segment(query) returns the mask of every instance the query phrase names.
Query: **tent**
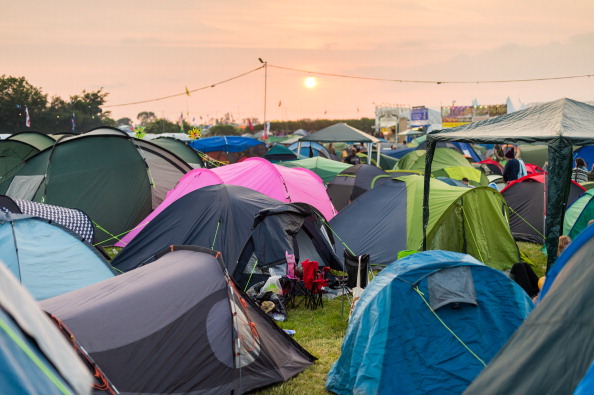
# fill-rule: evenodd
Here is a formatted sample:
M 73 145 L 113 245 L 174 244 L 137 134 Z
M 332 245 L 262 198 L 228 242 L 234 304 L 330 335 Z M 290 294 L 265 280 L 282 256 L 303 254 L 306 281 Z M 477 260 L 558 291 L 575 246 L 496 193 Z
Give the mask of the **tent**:
M 18 199 L 12 199 L 5 195 L 0 195 L 0 210 L 3 208 L 9 212 L 17 214 L 25 214 L 46 219 L 61 225 L 67 228 L 78 235 L 84 240 L 90 243 L 94 243 L 94 226 L 88 216 L 80 210 L 76 209 L 71 209 Z
M 420 220 L 422 207 L 423 178 L 415 175 L 411 175 L 388 180 L 368 191 L 338 213 L 330 222 L 330 226 L 337 235 L 336 251 L 338 256 L 342 256 L 344 249 L 348 248 L 356 255 L 370 254 L 370 264 L 376 266 L 385 266 L 396 260 L 399 250 L 419 250 L 423 240 L 422 224 Z M 510 233 L 504 199 L 496 190 L 488 187 L 464 188 L 451 186 L 436 179 L 431 179 L 432 191 L 430 205 L 432 210 L 427 232 L 428 248 L 468 253 L 491 267 L 502 270 L 510 269 L 515 263 L 519 262 L 519 251 Z
M 572 240 L 588 226 L 589 221 L 594 220 L 594 189 L 588 189 L 576 199 L 569 206 L 565 214 L 563 228 L 563 234 L 569 236 Z
M 72 347 L 47 316 L 6 267 L 0 261 L 0 388 L 3 394 L 38 394 L 59 395 L 72 393 L 81 394 L 91 394 L 93 376 L 75 353 Z
M 169 190 L 173 188 L 181 176 L 192 169 L 190 165 L 169 151 L 150 142 L 132 138 L 118 129 L 105 127 L 93 130 L 81 135 L 63 137 L 52 146 L 28 159 L 23 167 L 12 178 L 0 181 L 0 193 L 14 198 L 44 203 L 67 208 L 75 208 L 83 211 L 94 221 L 96 228 L 95 234 L 97 241 L 103 245 L 111 245 L 115 241 L 115 237 L 129 230 L 161 203 Z
M 350 203 L 360 196 L 365 192 L 373 187 L 373 182 L 376 177 L 382 175 L 387 175 L 389 174 L 377 167 L 365 164 L 360 164 L 349 167 L 338 174 L 328 185 L 328 194 L 335 208 L 340 211 Z
M 174 153 L 194 168 L 200 168 L 205 166 L 200 156 L 194 149 L 189 146 L 188 142 L 181 140 L 177 138 L 165 136 L 160 136 L 150 140 L 154 144 L 164 148 Z
M 503 166 L 498 162 L 492 159 L 485 159 L 485 160 L 477 162 L 478 164 L 485 165 L 489 170 L 491 174 L 500 175 L 504 174 L 503 173 L 504 166 Z
M 294 152 L 295 154 L 305 158 L 320 157 L 331 159 L 331 155 L 327 149 L 321 144 L 313 141 L 308 141 L 301 143 L 301 139 L 297 140 L 299 141 L 293 143 L 288 146 L 288 149 Z
M 372 152 L 372 144 L 378 144 L 378 153 L 377 162 L 380 162 L 379 155 L 379 144 L 381 140 L 373 136 L 363 132 L 344 123 L 338 123 L 310 134 L 302 138 L 297 142 L 298 146 L 297 151 L 301 153 L 301 146 L 306 142 L 330 143 L 339 142 L 359 143 L 367 146 L 367 152 Z M 371 163 L 371 157 L 368 157 L 368 163 Z
M 532 301 L 523 290 L 503 273 L 484 265 L 468 255 L 438 250 L 417 253 L 398 260 L 382 271 L 365 289 L 352 314 L 341 349 L 341 355 L 328 374 L 325 389 L 338 394 L 415 393 L 436 394 L 444 393 L 460 394 L 490 361 L 529 314 L 533 307 Z M 510 393 L 485 389 L 483 393 Z
M 592 297 L 594 290 L 594 267 L 591 260 L 594 255 L 594 227 L 587 227 L 563 252 L 549 271 L 541 293 L 541 299 L 532 313 L 483 372 L 476 379 L 465 393 L 470 395 L 487 393 L 510 394 L 590 394 L 594 390 L 591 365 L 594 360 L 594 339 L 592 335 L 594 308 Z
M 251 237 L 260 235 L 264 238 L 257 241 L 272 251 L 275 245 L 287 246 L 292 254 L 298 255 L 301 241 L 300 236 L 305 236 L 302 243 L 313 243 L 312 239 L 319 238 L 320 229 L 307 229 L 311 232 L 305 235 L 303 227 L 305 219 L 312 216 L 315 211 L 312 207 L 298 203 L 289 204 L 280 202 L 261 193 L 241 186 L 223 184 L 206 186 L 191 192 L 179 198 L 160 213 L 125 247 L 118 254 L 110 263 L 117 269 L 124 272 L 151 262 L 155 254 L 167 246 L 176 244 L 195 245 L 220 250 L 230 273 L 239 281 L 246 268 L 237 264 L 240 256 Z M 273 254 L 258 256 L 258 264 L 260 268 L 284 263 L 284 249 L 281 259 Z M 262 221 L 262 226 L 275 230 L 253 229 L 257 218 L 263 211 L 277 214 L 268 221 Z M 342 268 L 333 261 L 322 261 L 319 263 L 338 269 Z M 330 258 L 334 253 L 321 251 Z M 327 249 L 331 248 L 328 241 Z M 325 248 L 321 244 L 319 249 Z M 242 261 L 244 265 L 248 262 Z
M 31 294 L 38 300 L 42 300 L 104 280 L 115 275 L 108 262 L 94 247 L 74 233 L 52 221 L 21 214 L 6 214 L 0 210 L 0 259 Z
M 451 167 L 464 167 L 473 168 L 473 167 L 464 156 L 455 150 L 444 148 L 436 148 L 431 169 L 432 172 L 441 169 Z M 397 170 L 406 170 L 425 171 L 426 151 L 424 150 L 414 150 L 404 156 L 398 161 Z
M 540 244 L 544 244 L 545 214 L 544 210 L 545 192 L 545 184 L 546 178 L 545 173 L 534 173 L 521 178 L 510 183 L 504 188 L 501 191 L 510 209 L 510 227 L 513 235 L 516 240 L 530 242 Z M 572 180 L 566 203 L 568 206 L 586 190 L 577 183 Z
M 280 144 L 276 144 L 269 149 L 263 157 L 264 159 L 268 160 L 273 163 L 295 160 L 299 159 L 303 159 L 306 157 L 299 154 L 299 156 L 294 152 L 288 148 Z
M 428 156 L 426 172 L 430 169 L 435 149 L 435 143 L 439 141 L 458 141 L 478 143 L 518 143 L 548 144 L 549 181 L 547 190 L 546 245 L 549 267 L 555 258 L 559 235 L 562 229 L 565 204 L 569 190 L 572 161 L 572 145 L 586 145 L 594 143 L 594 106 L 573 100 L 564 98 L 552 102 L 546 103 L 490 119 L 464 125 L 446 130 L 432 132 L 427 135 L 427 146 Z M 423 223 L 427 223 L 429 216 L 428 199 L 429 175 L 425 174 L 426 184 L 424 202 Z M 525 160 L 529 163 L 540 165 L 532 160 Z
M 479 170 L 472 167 L 462 166 L 455 166 L 453 167 L 448 167 L 436 170 L 432 173 L 434 177 L 446 177 L 458 180 L 462 180 L 463 178 L 467 178 L 470 184 L 474 186 L 484 186 L 488 185 L 489 181 L 485 173 Z
M 240 291 L 226 273 L 219 252 L 189 246 L 172 246 L 161 253 L 154 263 L 83 289 L 44 301 L 41 305 L 43 309 L 57 317 L 73 334 L 78 344 L 82 346 L 120 394 L 158 393 L 195 394 L 240 394 L 286 380 L 307 368 L 315 359 L 287 335 Z
M 219 184 L 238 185 L 258 191 L 276 200 L 288 203 L 299 202 L 308 203 L 315 207 L 329 220 L 335 215 L 336 211 L 329 198 L 322 182 L 314 173 L 306 169 L 293 169 L 275 165 L 262 158 L 249 158 L 244 161 L 212 169 L 195 169 L 185 175 L 179 181 L 176 187 L 171 190 L 164 201 L 116 244 L 122 247 L 129 243 L 142 229 L 148 223 L 172 203 L 176 200 L 190 192 L 205 186 Z
M 351 165 L 318 156 L 310 158 L 279 163 L 280 165 L 293 168 L 298 167 L 308 169 L 316 174 L 326 183 L 330 182 L 338 173 L 351 166 Z
M 266 153 L 266 147 L 264 143 L 253 138 L 237 136 L 214 136 L 191 141 L 189 144 L 195 150 L 206 154 L 210 157 L 218 161 L 230 163 L 235 163 L 245 157 L 262 156 Z

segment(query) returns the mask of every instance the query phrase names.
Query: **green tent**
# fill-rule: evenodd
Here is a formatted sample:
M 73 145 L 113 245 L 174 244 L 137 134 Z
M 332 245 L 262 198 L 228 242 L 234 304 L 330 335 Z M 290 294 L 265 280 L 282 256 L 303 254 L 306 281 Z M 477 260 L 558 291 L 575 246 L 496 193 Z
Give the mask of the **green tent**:
M 374 158 L 377 158 L 377 153 L 375 150 L 372 154 L 371 164 L 380 168 L 384 170 L 391 170 L 397 167 L 398 159 L 380 153 L 380 159 L 379 166 L 377 164 L 377 160 Z M 356 155 L 361 158 L 361 163 L 365 163 L 369 162 L 366 153 L 360 152 Z
M 431 169 L 437 141 L 455 141 L 490 144 L 497 143 L 526 144 L 541 144 L 548 145 L 548 157 L 549 169 L 547 189 L 546 244 L 549 268 L 556 256 L 558 240 L 562 230 L 565 205 L 569 192 L 573 145 L 583 145 L 594 144 L 594 106 L 573 100 L 565 98 L 490 119 L 464 125 L 449 129 L 431 132 L 427 136 L 427 154 L 426 171 Z M 430 191 L 428 174 L 425 174 L 425 185 L 423 223 L 429 221 L 429 197 Z
M 352 165 L 348 164 L 317 156 L 310 158 L 291 161 L 281 162 L 278 164 L 287 167 L 299 167 L 308 169 L 316 174 L 326 183 L 330 182 L 334 177 L 342 171 L 351 166 Z
M 588 226 L 588 222 L 594 219 L 594 189 L 589 189 L 574 201 L 567 210 L 565 214 L 563 228 L 563 234 L 569 236 L 572 240 Z
M 20 141 L 28 144 L 34 147 L 40 151 L 47 148 L 51 146 L 55 143 L 55 139 L 48 135 L 38 132 L 30 131 L 28 132 L 24 132 L 16 133 L 8 137 L 7 140 Z
M 135 139 L 116 129 L 106 127 L 94 130 L 86 134 L 63 138 L 57 141 L 55 145 L 40 152 L 26 161 L 24 165 L 16 174 L 0 183 L 0 194 L 5 194 L 12 198 L 35 201 L 62 207 L 79 209 L 87 214 L 95 224 L 95 240 L 106 245 L 115 244 L 117 236 L 124 233 L 137 224 L 164 200 L 168 191 L 174 187 L 181 176 L 192 169 L 189 164 L 167 150 L 147 141 Z
M 457 180 L 462 180 L 463 178 L 467 178 L 470 184 L 474 186 L 485 186 L 489 184 L 489 180 L 485 174 L 485 173 L 472 167 L 457 166 L 455 167 L 448 167 L 436 170 L 432 173 L 434 177 L 446 177 L 451 178 Z
M 436 148 L 432 163 L 431 171 L 433 172 L 440 169 L 452 167 L 464 167 L 473 168 L 473 167 L 464 156 L 455 150 L 448 148 Z M 426 150 L 414 150 L 403 156 L 398 162 L 396 169 L 399 170 L 412 170 L 425 172 Z
M 381 178 L 381 182 L 376 182 L 373 188 L 360 196 L 336 215 L 329 223 L 333 230 L 340 238 L 336 242 L 337 254 L 341 255 L 346 246 L 357 255 L 370 254 L 370 264 L 378 266 L 386 265 L 397 259 L 397 252 L 404 250 L 419 250 L 423 242 L 423 226 L 422 222 L 424 178 L 414 175 L 390 179 Z M 502 195 L 494 189 L 489 187 L 470 188 L 451 186 L 436 179 L 431 179 L 431 189 L 430 202 L 431 213 L 427 230 L 427 249 L 442 250 L 467 253 L 484 263 L 499 270 L 507 270 L 519 261 L 519 251 L 511 233 L 508 222 L 508 210 Z
M 150 142 L 155 144 L 166 149 L 175 154 L 189 164 L 194 168 L 201 168 L 205 166 L 199 154 L 185 142 L 176 138 L 172 137 L 164 136 L 163 136 L 150 140 Z

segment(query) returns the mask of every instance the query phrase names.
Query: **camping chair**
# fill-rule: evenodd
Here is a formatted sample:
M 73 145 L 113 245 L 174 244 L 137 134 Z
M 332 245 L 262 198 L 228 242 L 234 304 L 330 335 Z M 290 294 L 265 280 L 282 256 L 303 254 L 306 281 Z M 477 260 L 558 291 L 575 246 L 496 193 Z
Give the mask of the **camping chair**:
M 302 303 L 304 299 L 302 299 L 296 304 L 295 302 L 296 296 L 303 295 L 307 295 L 307 289 L 305 288 L 303 280 L 298 277 L 295 272 L 296 266 L 296 259 L 294 254 L 290 254 L 286 251 L 287 268 L 286 279 L 287 277 L 286 287 L 283 288 L 283 291 L 285 306 L 298 307 Z
M 328 280 L 325 275 L 330 271 L 330 268 L 324 267 L 319 271 L 319 263 L 316 261 L 311 261 L 307 259 L 301 262 L 303 269 L 303 283 L 306 291 L 305 296 L 305 306 L 315 310 L 318 306 L 323 307 L 323 288 L 328 286 Z

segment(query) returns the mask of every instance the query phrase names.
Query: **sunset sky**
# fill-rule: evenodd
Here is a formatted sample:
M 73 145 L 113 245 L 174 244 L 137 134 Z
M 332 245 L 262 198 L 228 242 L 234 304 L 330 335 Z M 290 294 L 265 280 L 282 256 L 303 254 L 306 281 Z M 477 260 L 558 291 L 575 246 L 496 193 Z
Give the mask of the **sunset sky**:
M 265 76 L 264 68 L 222 84 L 217 83 L 261 67 L 260 58 L 269 63 L 266 85 L 266 120 L 329 119 L 374 117 L 374 106 L 413 105 L 470 105 L 475 98 L 479 104 L 504 104 L 508 96 L 516 106 L 566 97 L 582 101 L 594 101 L 594 2 L 590 0 L 537 0 L 482 2 L 425 0 L 359 1 L 341 0 L 295 1 L 231 0 L 105 1 L 99 2 L 55 0 L 51 1 L 32 0 L 27 2 L 5 1 L 0 14 L 0 74 L 23 77 L 49 96 L 66 97 L 101 88 L 109 93 L 105 110 L 112 111 L 112 118 L 134 118 L 143 110 L 176 121 L 182 112 L 187 120 L 206 121 L 230 112 L 237 121 L 250 117 L 264 118 Z M 592 77 L 525 82 L 485 83 L 479 81 L 538 79 L 591 75 Z M 187 86 L 189 91 L 204 87 L 208 88 L 186 95 L 134 105 L 125 104 L 184 93 Z M 376 79 L 475 82 L 452 84 L 393 82 Z M 306 77 L 315 77 L 318 83 L 310 88 L 304 84 Z M 282 68 L 312 71 L 307 73 Z

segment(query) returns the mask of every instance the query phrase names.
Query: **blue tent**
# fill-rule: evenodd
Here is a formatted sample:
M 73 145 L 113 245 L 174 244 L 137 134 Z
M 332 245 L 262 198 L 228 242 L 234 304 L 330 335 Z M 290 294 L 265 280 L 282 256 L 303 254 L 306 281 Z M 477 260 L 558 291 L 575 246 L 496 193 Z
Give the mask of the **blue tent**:
M 55 296 L 113 277 L 115 273 L 105 258 L 92 246 L 78 235 L 58 224 L 49 220 L 22 214 L 8 214 L 0 211 L 0 259 L 31 294 L 38 300 L 42 300 Z
M 363 393 L 367 394 L 400 392 L 408 394 L 425 393 L 461 393 L 489 362 L 528 315 L 534 306 L 524 291 L 503 273 L 484 265 L 469 255 L 437 250 L 415 253 L 398 260 L 385 269 L 367 286 L 352 315 L 341 349 L 341 356 L 328 373 L 326 389 L 339 394 Z
M 320 156 L 331 159 L 331 156 L 327 149 L 321 144 L 316 142 L 304 141 L 301 144 L 301 151 L 297 152 L 299 142 L 292 143 L 288 148 L 294 152 L 300 155 L 307 157 L 313 157 Z
M 237 136 L 213 136 L 192 141 L 188 144 L 194 149 L 201 152 L 214 152 L 218 151 L 229 152 L 241 152 L 263 143 L 253 138 Z
M 66 394 L 71 393 L 82 394 L 91 393 L 93 380 L 91 373 L 75 353 L 68 341 L 4 265 L 0 262 L 0 393 L 5 394 Z

